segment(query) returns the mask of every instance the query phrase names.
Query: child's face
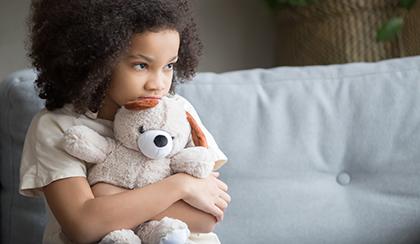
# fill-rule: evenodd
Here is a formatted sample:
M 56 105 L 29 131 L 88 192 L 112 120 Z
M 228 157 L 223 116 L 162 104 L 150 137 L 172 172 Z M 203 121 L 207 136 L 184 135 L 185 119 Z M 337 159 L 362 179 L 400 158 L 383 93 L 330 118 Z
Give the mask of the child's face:
M 131 45 L 127 53 L 123 55 L 113 71 L 110 89 L 108 95 L 108 99 L 112 100 L 116 105 L 121 106 L 130 101 L 140 97 L 154 97 L 159 98 L 167 94 L 170 89 L 173 76 L 173 67 L 178 58 L 178 52 L 180 44 L 180 40 L 179 33 L 174 30 L 162 30 L 158 32 L 144 32 L 133 36 Z

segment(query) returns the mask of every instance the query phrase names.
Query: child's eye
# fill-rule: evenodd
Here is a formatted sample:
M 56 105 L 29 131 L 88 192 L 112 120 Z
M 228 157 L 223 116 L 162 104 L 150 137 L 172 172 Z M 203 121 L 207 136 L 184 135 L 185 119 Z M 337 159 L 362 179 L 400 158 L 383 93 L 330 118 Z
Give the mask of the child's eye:
M 137 70 L 142 70 L 146 69 L 147 65 L 148 64 L 142 63 L 140 64 L 135 64 L 133 67 Z
M 169 63 L 171 64 L 167 64 L 166 68 L 172 70 L 174 66 L 174 63 Z

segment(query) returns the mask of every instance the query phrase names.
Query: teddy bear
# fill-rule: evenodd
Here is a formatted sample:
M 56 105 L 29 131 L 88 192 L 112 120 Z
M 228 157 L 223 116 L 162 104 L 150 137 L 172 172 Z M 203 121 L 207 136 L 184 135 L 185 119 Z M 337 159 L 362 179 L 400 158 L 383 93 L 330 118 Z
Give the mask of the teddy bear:
M 130 189 L 139 188 L 159 181 L 173 174 L 181 172 L 189 174 L 195 177 L 202 178 L 209 176 L 215 167 L 216 153 L 208 148 L 205 136 L 192 116 L 185 110 L 181 101 L 172 97 L 166 96 L 159 99 L 144 98 L 129 102 L 118 110 L 114 118 L 113 127 L 114 138 L 105 137 L 86 126 L 82 125 L 74 126 L 65 131 L 63 141 L 63 149 L 73 156 L 88 163 L 88 181 L 91 186 L 96 183 L 103 182 Z M 153 220 L 139 225 L 134 231 L 125 229 L 111 231 L 99 243 L 186 243 L 190 233 L 187 225 L 180 220 L 166 217 L 159 221 Z

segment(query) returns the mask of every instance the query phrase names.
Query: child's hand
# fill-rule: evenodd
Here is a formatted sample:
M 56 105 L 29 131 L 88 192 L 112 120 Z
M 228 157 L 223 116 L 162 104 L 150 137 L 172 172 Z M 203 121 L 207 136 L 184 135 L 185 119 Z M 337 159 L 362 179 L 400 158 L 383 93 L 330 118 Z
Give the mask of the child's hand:
M 183 200 L 192 206 L 215 216 L 218 222 L 223 220 L 224 215 L 224 211 L 227 207 L 231 200 L 231 197 L 227 193 L 228 187 L 225 183 L 218 179 L 219 173 L 214 171 L 211 175 L 206 178 L 200 179 L 184 174 L 187 180 L 185 185 L 186 195 Z

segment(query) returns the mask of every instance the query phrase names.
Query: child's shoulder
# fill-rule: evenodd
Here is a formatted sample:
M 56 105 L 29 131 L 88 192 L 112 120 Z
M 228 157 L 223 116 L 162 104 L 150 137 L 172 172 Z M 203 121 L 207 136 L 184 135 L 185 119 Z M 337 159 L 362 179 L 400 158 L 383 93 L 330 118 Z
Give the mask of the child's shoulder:
M 77 113 L 73 110 L 73 106 L 67 103 L 64 107 L 57 109 L 51 111 L 44 108 L 35 115 L 32 120 L 31 124 L 29 128 L 28 133 L 34 133 L 35 137 L 44 136 L 54 136 L 63 135 L 64 131 L 73 126 L 78 125 L 85 125 L 102 133 L 107 135 L 111 133 L 106 131 L 109 131 L 112 125 L 112 122 L 99 119 L 92 119 L 85 115 Z
M 40 190 L 43 186 L 47 185 L 53 181 L 64 178 L 78 176 L 86 176 L 86 172 L 85 163 L 71 156 L 62 150 L 61 143 L 65 130 L 76 123 L 78 119 L 74 113 L 64 108 L 51 111 L 43 109 L 34 116 L 26 134 L 24 145 L 22 150 L 22 154 L 20 168 L 20 187 L 19 192 L 26 196 L 34 196 L 42 194 Z
M 172 94 L 172 98 L 178 101 L 182 104 L 183 104 L 185 110 L 189 112 L 194 111 L 195 111 L 195 110 L 192 104 L 184 97 L 178 94 L 174 94 L 173 96 Z
M 184 97 L 177 93 L 174 94 L 170 96 L 170 97 L 175 100 L 182 102 L 188 102 L 188 100 Z
M 48 110 L 45 108 L 41 110 L 33 117 L 30 128 L 37 130 L 40 129 L 44 129 L 48 128 L 49 131 L 56 129 L 65 129 L 62 127 L 68 124 L 72 124 L 78 118 L 77 114 L 71 111 L 67 105 L 62 108 L 53 110 Z

